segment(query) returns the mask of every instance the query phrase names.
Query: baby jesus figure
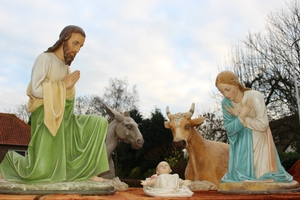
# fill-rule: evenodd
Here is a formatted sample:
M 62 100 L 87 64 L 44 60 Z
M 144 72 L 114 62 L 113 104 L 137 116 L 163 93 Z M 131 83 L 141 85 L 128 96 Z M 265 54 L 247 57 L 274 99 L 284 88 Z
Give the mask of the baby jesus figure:
M 178 174 L 170 174 L 172 171 L 169 164 L 165 161 L 161 161 L 157 166 L 155 175 L 151 176 L 151 178 L 147 178 L 145 181 L 141 181 L 141 183 L 144 187 L 143 188 L 146 195 L 150 196 L 171 197 L 189 197 L 193 195 L 193 193 L 188 187 L 191 183 L 191 181 L 187 180 L 183 180 L 179 178 Z

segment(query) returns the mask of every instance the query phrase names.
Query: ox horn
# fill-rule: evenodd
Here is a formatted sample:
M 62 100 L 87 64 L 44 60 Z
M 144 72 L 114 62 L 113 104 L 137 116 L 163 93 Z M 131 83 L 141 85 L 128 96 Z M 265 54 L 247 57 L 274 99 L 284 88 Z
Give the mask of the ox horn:
M 193 116 L 192 115 L 194 114 L 195 107 L 195 103 L 192 103 L 191 107 L 188 113 L 188 116 L 189 118 Z
M 170 119 L 171 115 L 171 114 L 169 110 L 169 106 L 167 106 L 166 109 L 166 113 L 169 119 Z

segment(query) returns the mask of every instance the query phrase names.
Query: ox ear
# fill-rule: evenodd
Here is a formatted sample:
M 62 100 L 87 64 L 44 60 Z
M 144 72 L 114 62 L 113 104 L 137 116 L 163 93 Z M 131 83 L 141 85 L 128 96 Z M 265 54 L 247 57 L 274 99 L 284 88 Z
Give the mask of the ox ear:
M 170 122 L 168 121 L 164 121 L 164 124 L 165 128 L 170 129 L 171 129 Z
M 122 121 L 124 119 L 124 115 L 123 117 L 119 112 L 117 112 L 110 107 L 108 105 L 104 104 L 105 109 L 107 113 L 108 113 L 110 117 L 117 119 L 118 121 Z
M 201 117 L 203 118 L 199 118 L 191 119 L 191 125 L 192 127 L 196 127 L 200 125 L 204 122 L 205 118 L 206 117 Z

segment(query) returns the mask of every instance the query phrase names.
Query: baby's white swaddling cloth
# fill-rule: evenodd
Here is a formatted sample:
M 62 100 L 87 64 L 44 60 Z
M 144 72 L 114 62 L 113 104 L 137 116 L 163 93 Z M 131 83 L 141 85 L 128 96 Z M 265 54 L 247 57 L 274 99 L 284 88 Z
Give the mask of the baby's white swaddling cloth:
M 185 185 L 179 186 L 179 182 L 180 178 L 179 178 L 178 174 L 161 174 L 155 178 L 155 182 L 154 186 L 144 186 L 143 189 L 145 194 L 149 196 L 166 197 L 189 197 L 193 195 L 193 192 Z M 145 179 L 150 181 L 150 178 Z

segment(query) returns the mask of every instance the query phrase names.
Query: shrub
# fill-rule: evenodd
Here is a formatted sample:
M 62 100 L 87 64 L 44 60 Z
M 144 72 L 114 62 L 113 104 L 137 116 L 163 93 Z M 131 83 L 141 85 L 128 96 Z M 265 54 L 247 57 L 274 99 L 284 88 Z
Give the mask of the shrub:
M 282 166 L 286 169 L 284 170 L 288 171 L 300 158 L 300 153 L 294 152 L 278 152 Z

